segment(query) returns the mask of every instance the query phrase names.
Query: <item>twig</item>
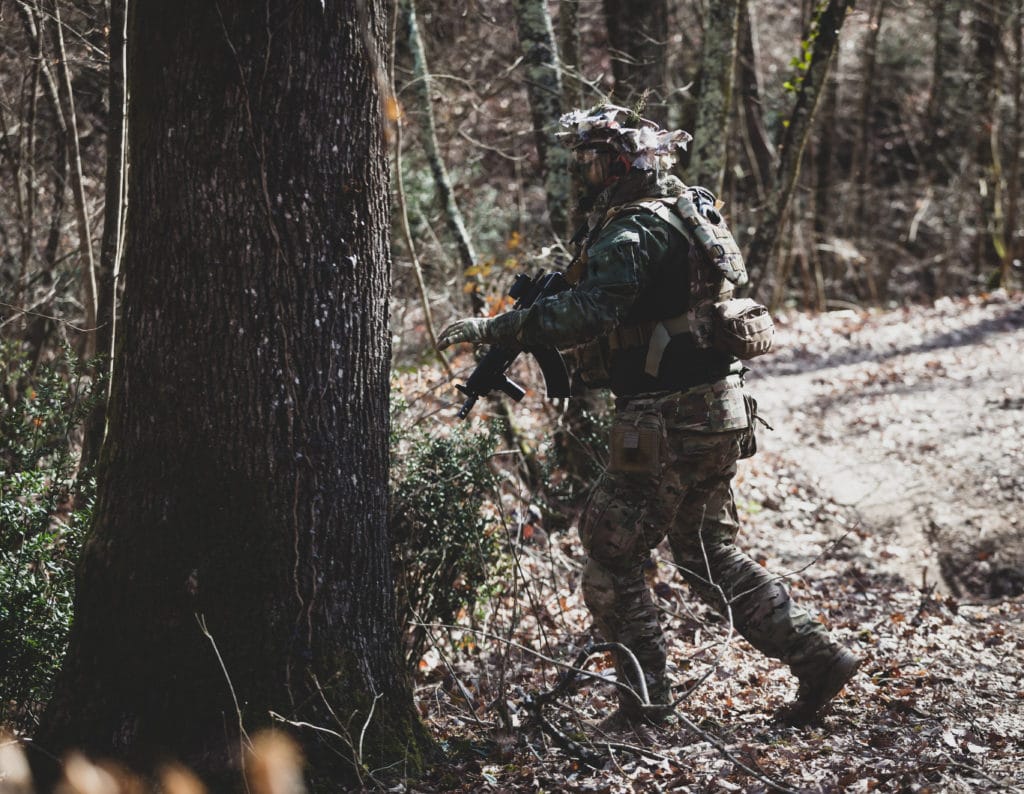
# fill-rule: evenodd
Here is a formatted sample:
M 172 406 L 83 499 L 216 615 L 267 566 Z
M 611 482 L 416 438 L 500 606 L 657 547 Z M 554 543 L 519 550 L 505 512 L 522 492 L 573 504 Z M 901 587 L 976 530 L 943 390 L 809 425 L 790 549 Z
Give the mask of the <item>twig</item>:
M 421 622 L 417 625 L 425 629 L 425 634 L 431 646 L 437 651 L 440 658 L 455 682 L 461 695 L 468 705 L 471 718 L 476 722 L 479 727 L 485 728 L 484 724 L 476 714 L 472 697 L 458 675 L 454 667 L 441 647 L 435 640 L 431 631 L 432 626 Z M 414 612 L 414 616 L 419 620 L 419 616 Z
M 443 623 L 434 623 L 428 625 L 454 630 L 463 631 L 503 643 L 554 666 L 567 670 L 574 670 L 577 674 L 606 683 L 610 683 L 630 693 L 639 698 L 640 694 L 624 683 L 614 681 L 599 673 L 595 673 L 588 670 L 575 668 L 570 664 L 555 659 L 522 644 L 493 633 L 474 629 L 470 627 Z M 420 625 L 426 627 L 427 624 L 411 622 L 410 625 Z M 608 645 L 625 648 L 617 643 Z
M 951 755 L 947 752 L 943 750 L 943 754 L 951 765 L 971 772 L 982 778 L 986 779 L 994 784 L 1012 792 L 1021 792 L 1023 789 L 1001 781 L 997 780 L 980 768 L 959 762 L 953 759 Z
M 310 723 L 302 721 L 297 721 L 288 719 L 276 712 L 272 710 L 268 712 L 271 718 L 294 727 L 307 728 L 333 736 L 344 742 L 348 741 L 343 735 L 330 729 Z
M 799 568 L 779 574 L 772 574 L 768 582 L 760 582 L 747 590 L 735 594 L 732 599 L 726 600 L 727 605 L 758 590 L 767 583 L 786 580 L 802 573 L 824 558 L 850 535 L 859 526 L 859 522 L 823 549 L 815 558 Z M 679 564 L 672 559 L 666 563 L 685 574 L 691 574 L 705 584 L 714 586 L 713 582 L 705 579 L 695 571 Z
M 376 693 L 368 714 L 361 731 L 358 745 L 357 760 L 360 766 L 366 767 L 363 761 L 363 751 L 365 735 L 372 719 L 376 704 L 383 695 L 383 693 Z
M 797 794 L 796 790 L 788 788 L 781 783 L 777 782 L 760 771 L 747 765 L 734 756 L 728 749 L 724 742 L 712 734 L 703 730 L 696 723 L 676 711 L 676 717 L 689 729 L 713 746 L 719 753 L 749 774 L 758 779 L 774 790 L 788 794 Z
M 586 655 L 583 664 L 595 653 L 602 650 L 625 649 L 618 643 L 608 643 L 586 647 L 579 655 L 574 666 L 568 666 L 568 671 L 553 689 L 528 702 L 527 707 L 536 718 L 541 727 L 566 748 L 579 753 L 576 757 L 589 765 L 601 768 L 595 763 L 605 760 L 565 735 L 544 718 L 541 711 L 544 705 L 553 701 L 570 687 L 576 675 L 586 671 L 582 670 L 580 660 Z M 759 770 L 745 764 L 729 751 L 725 743 L 717 737 L 701 728 L 691 720 L 678 712 L 672 704 L 675 715 L 685 726 L 710 744 L 721 754 L 737 766 L 775 790 L 795 794 L 794 790 L 790 789 L 769 777 Z M 629 745 L 616 745 L 620 749 L 629 749 L 635 752 L 649 752 Z M 634 656 L 630 653 L 631 659 L 641 673 L 640 678 L 643 682 L 642 669 Z M 644 696 L 644 705 L 649 705 L 645 686 L 641 685 Z M 654 757 L 665 758 L 656 754 L 650 754 Z
M 246 749 L 253 752 L 253 745 L 244 727 L 242 714 L 232 681 L 214 638 L 207 627 L 204 614 L 195 613 L 196 620 L 203 634 L 209 641 L 220 665 L 229 689 L 235 707 L 240 735 L 240 742 L 242 746 L 240 756 L 242 775 L 246 791 L 249 792 L 248 777 L 246 773 Z

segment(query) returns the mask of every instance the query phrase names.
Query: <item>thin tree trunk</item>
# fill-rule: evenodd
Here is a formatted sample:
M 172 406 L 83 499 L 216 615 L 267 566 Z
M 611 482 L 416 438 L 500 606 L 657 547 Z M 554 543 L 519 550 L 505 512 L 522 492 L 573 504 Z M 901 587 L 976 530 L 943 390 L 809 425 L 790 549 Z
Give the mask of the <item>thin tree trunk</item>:
M 871 134 L 873 129 L 872 118 L 872 109 L 876 93 L 875 82 L 878 44 L 887 0 L 874 0 L 869 15 L 867 37 L 862 52 L 861 99 L 859 111 L 859 126 L 854 155 L 853 178 L 857 193 L 857 201 L 855 217 L 856 226 L 862 225 L 865 220 L 865 209 L 870 191 Z
M 838 77 L 840 52 L 836 52 L 832 68 L 826 82 L 825 92 L 819 112 L 820 118 L 819 125 L 820 133 L 814 154 L 815 166 L 815 185 L 814 228 L 816 236 L 820 238 L 830 232 L 833 227 L 833 217 L 835 213 L 832 206 L 834 149 L 834 144 L 837 133 L 836 121 L 839 82 Z
M 955 164 L 960 159 L 956 153 L 960 148 L 959 138 L 964 119 L 970 112 L 961 106 L 964 83 L 963 76 L 960 23 L 963 0 L 934 0 L 931 6 L 935 27 L 932 67 L 932 78 L 926 113 L 927 124 L 932 134 L 927 146 L 928 162 L 933 180 L 949 181 L 950 176 L 959 170 Z
M 803 150 L 810 132 L 816 108 L 838 44 L 840 32 L 848 10 L 853 4 L 852 0 L 829 0 L 823 6 L 813 25 L 817 32 L 813 39 L 810 62 L 800 81 L 795 102 L 780 149 L 776 188 L 759 219 L 757 228 L 747 253 L 747 264 L 753 279 L 766 273 L 776 251 L 782 226 L 797 182 Z M 783 290 L 783 285 L 775 282 L 772 289 Z
M 837 49 L 830 72 L 826 80 L 825 93 L 818 111 L 819 119 L 819 133 L 815 140 L 814 149 L 810 154 L 814 164 L 812 249 L 808 254 L 812 260 L 816 287 L 817 309 L 823 312 L 826 308 L 826 272 L 833 270 L 836 256 L 822 245 L 834 231 L 836 210 L 833 203 L 834 183 L 834 145 L 837 132 L 837 118 L 839 81 L 838 77 L 840 53 Z
M 738 80 L 745 126 L 745 141 L 751 166 L 755 173 L 758 203 L 763 202 L 772 186 L 775 153 L 770 144 L 765 124 L 755 30 L 755 21 L 752 17 L 750 0 L 743 0 L 740 4 L 738 70 Z
M 980 278 L 992 270 L 1001 271 L 1002 263 L 994 242 L 1001 233 L 997 219 L 997 177 L 995 171 L 997 163 L 995 143 L 998 139 L 998 115 L 996 111 L 996 88 L 999 83 L 999 53 L 1005 4 L 1004 0 L 988 0 L 973 7 L 972 34 L 974 45 L 974 68 L 969 92 L 974 98 L 973 108 L 974 124 L 974 165 L 978 188 L 976 203 L 977 221 L 977 233 L 974 246 L 974 273 Z
M 516 0 L 516 12 L 518 36 L 524 57 L 525 79 L 541 172 L 545 188 L 550 224 L 556 236 L 568 236 L 569 209 L 572 201 L 568 171 L 568 154 L 555 137 L 558 120 L 562 114 L 562 89 L 561 74 L 551 18 L 544 0 Z
M 79 250 L 84 262 L 84 299 L 85 315 L 84 326 L 86 330 L 81 351 L 85 359 L 89 359 L 96 353 L 96 331 L 98 308 L 97 302 L 98 292 L 96 267 L 85 187 L 74 94 L 63 34 L 63 26 L 60 14 L 60 0 L 53 0 L 54 34 L 61 77 L 60 83 L 64 90 L 64 100 L 62 108 L 68 133 L 69 155 L 76 212 L 79 242 Z
M 730 125 L 739 25 L 739 0 L 710 0 L 705 28 L 700 70 L 701 80 L 697 120 L 694 129 L 694 140 L 688 171 L 691 180 L 710 189 L 718 196 L 722 192 L 730 137 Z
M 243 791 L 238 765 L 248 735 L 281 714 L 304 747 L 312 790 L 325 792 L 378 786 L 367 770 L 417 769 L 427 740 L 414 712 L 400 652 L 389 558 L 387 489 L 390 352 L 388 322 L 388 161 L 373 47 L 387 48 L 381 3 L 366 1 L 362 25 L 356 0 L 322 4 L 271 0 L 261 15 L 239 0 L 162 2 L 133 2 L 129 31 L 129 215 L 124 260 L 123 314 L 94 523 L 80 564 L 70 651 L 33 745 L 59 756 L 74 746 L 95 757 L 113 756 L 143 772 L 175 759 L 203 776 L 211 792 Z
M 97 284 L 99 290 L 96 339 L 97 353 L 102 357 L 99 365 L 105 373 L 106 384 L 86 423 L 80 466 L 90 470 L 97 462 L 106 427 L 106 414 L 112 371 L 115 338 L 117 277 L 119 270 L 125 212 L 126 147 L 127 143 L 125 73 L 126 43 L 126 0 L 109 0 L 109 57 L 104 224 L 100 247 L 100 261 Z
M 57 80 L 51 71 L 43 34 L 41 14 L 37 6 L 30 7 L 27 3 L 19 3 L 17 7 L 33 59 L 37 59 L 41 66 L 42 88 L 53 117 L 55 133 L 52 199 L 48 232 L 42 254 L 37 282 L 42 288 L 51 288 L 56 281 L 56 271 L 63 226 L 70 166 L 68 134 L 60 99 Z M 50 306 L 47 302 L 36 307 L 37 314 L 31 318 L 26 333 L 29 360 L 36 366 L 56 325 L 48 316 Z
M 603 5 L 614 80 L 614 99 L 618 104 L 633 107 L 647 91 L 651 92 L 643 109 L 644 115 L 662 124 L 667 122 L 666 88 L 666 42 L 669 35 L 667 0 L 603 0 Z
M 558 33 L 558 40 L 561 56 L 563 92 L 563 107 L 568 108 L 581 108 L 583 103 L 583 85 L 580 52 L 581 44 L 579 22 L 579 12 L 580 0 L 559 0 Z
M 1007 185 L 1007 205 L 1005 221 L 1004 246 L 1000 276 L 1000 287 L 1009 288 L 1012 262 L 1018 255 L 1021 224 L 1019 206 L 1019 193 L 1021 189 L 1021 148 L 1024 135 L 1024 113 L 1022 113 L 1022 69 L 1024 69 L 1024 36 L 1022 36 L 1022 17 L 1024 17 L 1024 1 L 1014 0 L 1011 24 L 1013 46 L 1012 79 L 1013 120 L 1009 149 L 1011 162 Z
M 447 225 L 456 245 L 462 267 L 470 269 L 477 261 L 477 256 L 467 232 L 463 218 L 455 199 L 455 193 L 439 147 L 431 100 L 432 82 L 418 25 L 414 0 L 402 0 L 402 24 L 413 61 L 413 86 L 422 125 L 421 139 L 434 179 L 435 188 L 441 200 Z

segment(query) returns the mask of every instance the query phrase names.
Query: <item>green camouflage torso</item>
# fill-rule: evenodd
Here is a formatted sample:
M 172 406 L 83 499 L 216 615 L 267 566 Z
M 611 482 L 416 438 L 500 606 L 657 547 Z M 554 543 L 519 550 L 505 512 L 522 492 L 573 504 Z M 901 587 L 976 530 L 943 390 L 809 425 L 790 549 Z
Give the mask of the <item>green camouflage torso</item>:
M 690 246 L 686 238 L 654 213 L 639 207 L 621 205 L 609 211 L 603 224 L 597 226 L 584 246 L 585 269 L 575 288 L 537 302 L 528 310 L 510 313 L 496 319 L 502 335 L 526 347 L 547 345 L 563 349 L 576 348 L 583 379 L 587 386 L 609 387 L 618 395 L 673 391 L 721 379 L 730 373 L 733 358 L 698 346 L 692 333 L 674 333 L 659 361 L 656 377 L 645 371 L 651 328 L 659 321 L 684 315 L 694 302 L 694 295 L 716 293 L 721 280 L 714 276 L 715 285 L 700 283 L 708 278 L 708 268 L 693 268 Z

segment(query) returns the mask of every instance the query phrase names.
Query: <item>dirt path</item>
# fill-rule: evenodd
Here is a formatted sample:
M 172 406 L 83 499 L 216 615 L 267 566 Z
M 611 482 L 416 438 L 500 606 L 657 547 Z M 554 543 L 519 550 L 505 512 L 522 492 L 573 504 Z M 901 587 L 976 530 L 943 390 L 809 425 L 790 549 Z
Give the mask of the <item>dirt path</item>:
M 997 597 L 1024 593 L 1024 452 L 1020 441 L 1024 418 L 1024 306 L 1020 298 L 998 293 L 985 299 L 944 300 L 929 308 L 911 308 L 878 314 L 838 312 L 818 317 L 795 315 L 779 326 L 775 352 L 757 364 L 747 383 L 776 432 L 762 434 L 762 449 L 799 465 L 834 502 L 854 508 L 871 541 L 859 545 L 876 568 L 899 575 L 912 584 L 934 583 L 957 596 Z

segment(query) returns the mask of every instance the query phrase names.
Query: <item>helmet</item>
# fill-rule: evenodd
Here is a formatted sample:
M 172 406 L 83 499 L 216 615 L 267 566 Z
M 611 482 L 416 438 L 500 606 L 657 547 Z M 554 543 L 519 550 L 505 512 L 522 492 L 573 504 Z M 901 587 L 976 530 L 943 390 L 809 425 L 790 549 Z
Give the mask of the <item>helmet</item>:
M 556 136 L 571 149 L 588 148 L 609 148 L 625 155 L 630 159 L 633 168 L 644 170 L 661 170 L 670 168 L 675 162 L 676 150 L 684 149 L 693 136 L 682 130 L 669 131 L 661 129 L 655 122 L 645 119 L 629 109 L 614 105 L 604 104 L 588 110 L 575 110 L 563 115 L 559 121 L 564 130 Z

